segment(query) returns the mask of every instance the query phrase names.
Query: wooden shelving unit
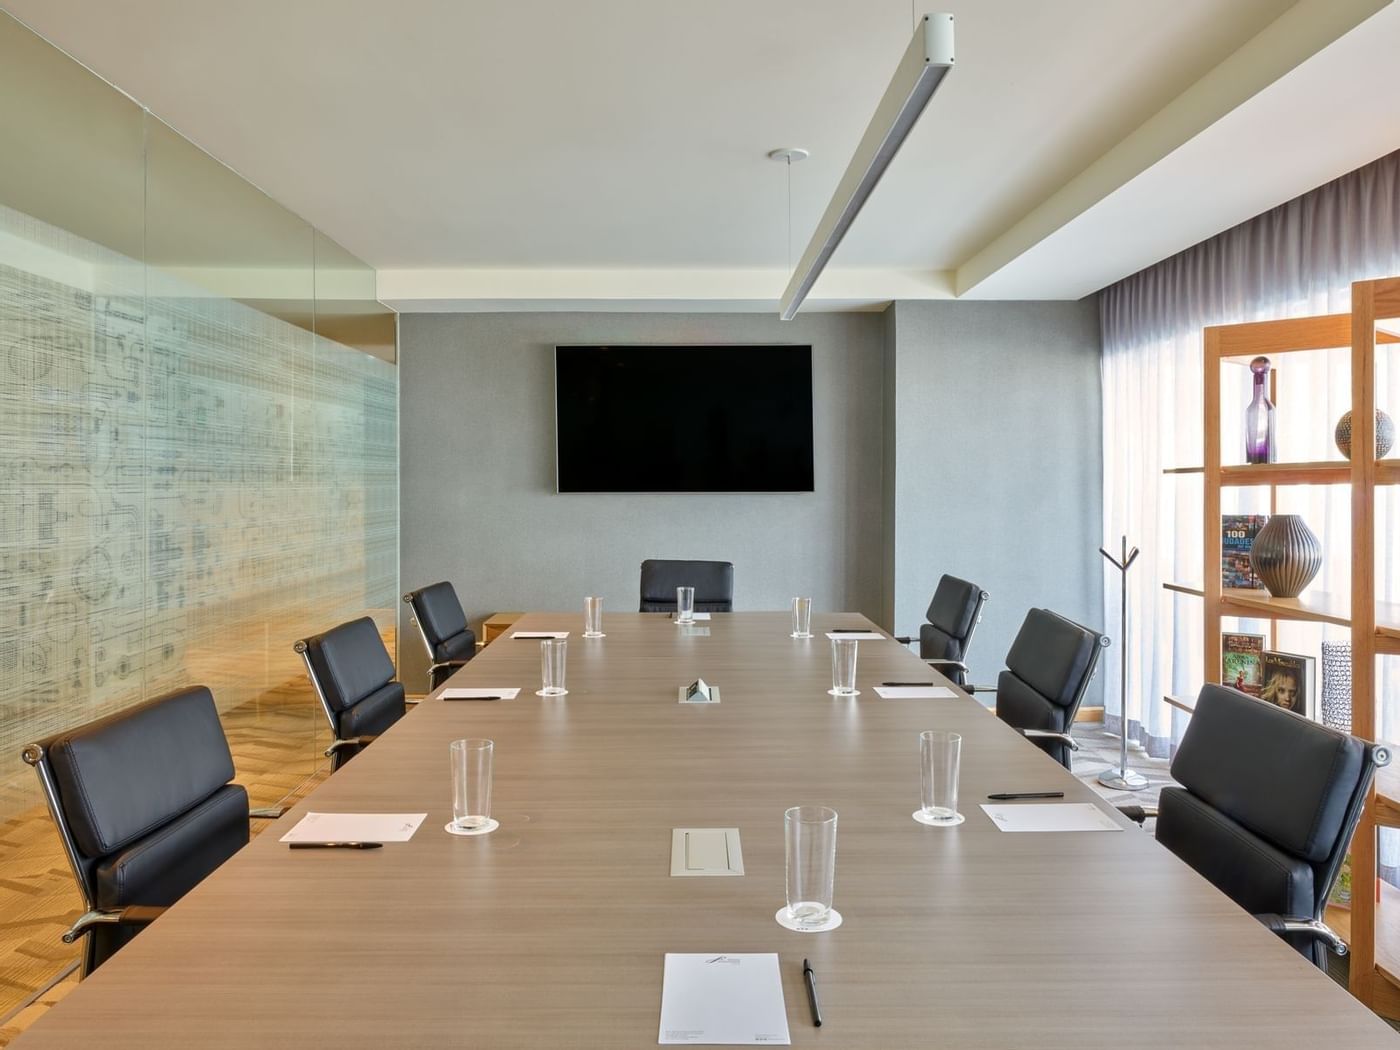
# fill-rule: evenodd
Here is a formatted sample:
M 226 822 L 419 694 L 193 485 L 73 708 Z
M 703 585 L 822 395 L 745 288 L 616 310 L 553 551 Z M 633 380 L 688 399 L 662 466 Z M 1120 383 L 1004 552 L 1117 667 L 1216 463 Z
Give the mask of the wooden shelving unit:
M 1397 342 L 1394 322 L 1378 329 L 1377 320 L 1400 318 L 1400 277 L 1353 284 L 1352 313 L 1205 328 L 1204 523 L 1205 681 L 1219 681 L 1221 665 L 1221 619 L 1227 616 L 1270 620 L 1273 636 L 1278 621 L 1301 620 L 1350 627 L 1352 642 L 1352 731 L 1362 738 L 1377 739 L 1381 698 L 1377 694 L 1376 655 L 1400 655 L 1400 605 L 1376 601 L 1375 536 L 1375 489 L 1378 484 L 1400 484 L 1400 461 L 1376 461 L 1373 428 L 1366 424 L 1353 428 L 1352 460 L 1244 465 L 1222 465 L 1221 430 L 1221 366 L 1239 359 L 1351 347 L 1352 419 L 1368 421 L 1374 417 L 1375 345 Z M 1221 578 L 1221 491 L 1229 486 L 1268 486 L 1272 511 L 1277 509 L 1277 488 L 1287 485 L 1351 485 L 1352 557 L 1349 595 L 1310 591 L 1295 599 L 1275 599 L 1263 591 L 1224 590 Z M 1382 769 L 1352 844 L 1352 903 L 1350 909 L 1329 909 L 1328 918 L 1351 946 L 1351 991 L 1381 1014 L 1400 1018 L 1400 891 L 1377 878 L 1376 827 L 1400 827 L 1400 767 Z M 1197 469 L 1188 466 L 1169 473 L 1191 473 Z M 1189 589 L 1169 584 L 1169 588 L 1190 594 Z

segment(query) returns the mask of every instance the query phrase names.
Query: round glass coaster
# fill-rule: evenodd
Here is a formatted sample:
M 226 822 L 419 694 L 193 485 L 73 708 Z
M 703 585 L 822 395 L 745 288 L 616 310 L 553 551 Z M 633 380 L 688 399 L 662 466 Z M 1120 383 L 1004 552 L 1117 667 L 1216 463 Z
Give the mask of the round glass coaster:
M 794 632 L 789 635 L 794 639 L 809 639 L 813 637 L 812 633 L 799 633 Z
M 485 835 L 497 830 L 500 826 L 498 821 L 494 819 L 489 819 L 485 824 L 477 828 L 459 828 L 452 821 L 445 825 L 445 830 L 450 834 L 467 837 Z
M 964 822 L 965 818 L 961 813 L 957 813 L 950 819 L 938 819 L 927 814 L 921 809 L 912 814 L 913 818 L 919 823 L 935 827 L 951 827 L 956 826 Z
M 585 632 L 582 633 L 581 637 L 591 639 L 602 638 L 606 637 L 605 633 L 599 632 L 595 633 Z
M 535 695 L 542 697 L 558 697 L 568 695 L 568 690 L 547 691 L 543 689 L 535 692 Z
M 809 924 L 803 925 L 796 922 L 791 916 L 787 906 L 782 906 L 775 915 L 776 922 L 785 928 L 800 933 L 807 933 L 824 932 L 833 930 L 842 924 L 843 918 L 839 912 L 833 908 L 829 910 L 826 921 L 818 925 Z
M 861 695 L 860 691 L 856 690 L 848 693 L 846 692 L 839 692 L 835 689 L 831 689 L 826 692 L 834 697 L 849 698 Z

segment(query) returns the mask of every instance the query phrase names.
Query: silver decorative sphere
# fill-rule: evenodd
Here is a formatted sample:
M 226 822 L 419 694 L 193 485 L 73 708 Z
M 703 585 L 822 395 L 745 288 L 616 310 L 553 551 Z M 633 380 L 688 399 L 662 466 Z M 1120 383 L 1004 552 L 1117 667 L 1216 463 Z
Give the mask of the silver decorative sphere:
M 1395 423 L 1384 411 L 1377 409 L 1375 427 L 1376 457 L 1379 459 L 1385 457 L 1394 445 L 1395 435 Z M 1351 456 L 1352 428 L 1352 411 L 1347 411 L 1337 424 L 1334 435 L 1337 446 L 1344 456 L 1349 460 Z

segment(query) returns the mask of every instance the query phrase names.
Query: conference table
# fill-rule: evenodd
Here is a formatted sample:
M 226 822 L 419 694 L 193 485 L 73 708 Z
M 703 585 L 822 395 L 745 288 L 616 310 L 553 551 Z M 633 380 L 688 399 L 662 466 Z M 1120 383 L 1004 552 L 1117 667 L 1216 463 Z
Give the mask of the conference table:
M 582 614 L 526 614 L 514 631 L 568 630 L 567 697 L 541 699 L 539 642 L 501 637 L 455 675 L 447 686 L 522 687 L 513 701 L 444 702 L 434 693 L 278 821 L 288 829 L 306 812 L 427 812 L 413 839 L 376 850 L 288 850 L 276 828 L 259 837 L 114 957 L 17 1041 L 20 1047 L 182 1048 L 655 1047 L 665 953 L 778 953 L 792 1045 L 850 1048 L 1166 1048 L 1395 1047 L 1395 1034 L 1342 989 L 964 692 L 942 700 L 880 700 L 872 686 L 886 680 L 931 681 L 926 665 L 893 639 L 860 642 L 856 699 L 830 697 L 830 627 L 874 626 L 856 614 L 814 614 L 812 639 L 793 640 L 787 612 L 721 614 L 688 628 L 661 614 L 607 614 L 602 639 L 582 639 Z M 774 922 L 784 902 L 784 810 L 798 804 L 826 804 L 839 812 L 834 903 L 845 923 L 827 933 L 793 933 Z M 1123 826 L 1122 832 L 1005 833 L 978 806 L 993 791 L 1063 790 L 1066 802 L 1093 802 Z M 468 736 L 495 741 L 493 834 L 453 837 L 448 742 Z M 929 828 L 911 818 L 920 805 L 919 732 L 930 728 L 962 733 L 961 826 Z M 671 877 L 672 828 L 739 827 L 745 874 L 732 877 Z M 700 677 L 720 687 L 720 704 L 678 704 L 677 687 Z M 824 1026 L 812 1026 L 801 972 L 806 958 L 819 976 Z

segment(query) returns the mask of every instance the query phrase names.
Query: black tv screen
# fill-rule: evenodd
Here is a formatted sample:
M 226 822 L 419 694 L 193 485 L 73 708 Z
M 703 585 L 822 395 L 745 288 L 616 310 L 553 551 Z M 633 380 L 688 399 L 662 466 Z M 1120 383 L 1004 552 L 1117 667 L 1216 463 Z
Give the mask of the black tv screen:
M 558 488 L 560 492 L 804 492 L 813 490 L 812 380 L 810 346 L 764 346 L 556 346 L 556 427 Z

